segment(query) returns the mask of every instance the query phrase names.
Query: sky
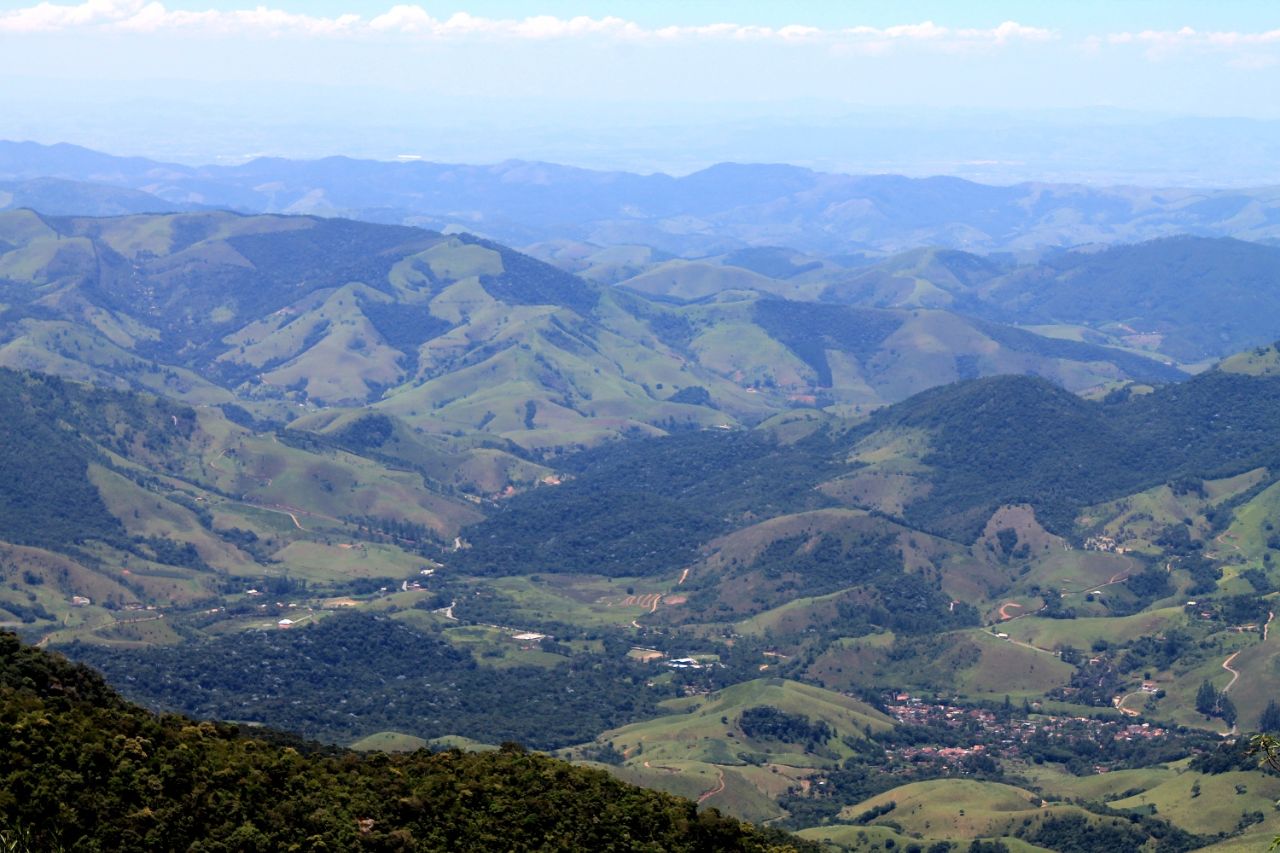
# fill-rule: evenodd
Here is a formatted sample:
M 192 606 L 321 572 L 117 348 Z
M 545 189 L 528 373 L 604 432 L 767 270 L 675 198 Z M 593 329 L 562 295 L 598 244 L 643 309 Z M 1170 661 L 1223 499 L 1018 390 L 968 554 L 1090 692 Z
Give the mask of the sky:
M 83 3 L 0 0 L 0 138 L 69 141 L 112 151 L 194 162 L 242 159 L 251 155 L 395 157 L 399 154 L 480 162 L 514 158 L 550 159 L 598 167 L 680 171 L 720 159 L 766 158 L 836 169 L 956 170 L 963 162 L 1050 161 L 1055 137 L 1084 156 L 1093 138 L 1114 153 L 1115 165 L 1059 162 L 1059 171 L 1094 170 L 1110 178 L 1128 175 L 1121 134 L 1096 127 L 1140 126 L 1146 130 L 1183 118 L 1214 119 L 1190 135 L 1194 145 L 1213 147 L 1220 134 L 1260 133 L 1250 151 L 1265 163 L 1280 105 L 1280 3 L 1242 1 L 939 2 L 648 0 L 644 2 L 480 0 L 394 4 L 328 0 L 91 0 Z M 954 134 L 968 147 L 953 156 L 920 136 Z M 922 150 L 898 163 L 895 150 Z M 1142 148 L 1128 158 L 1137 165 L 1148 156 Z

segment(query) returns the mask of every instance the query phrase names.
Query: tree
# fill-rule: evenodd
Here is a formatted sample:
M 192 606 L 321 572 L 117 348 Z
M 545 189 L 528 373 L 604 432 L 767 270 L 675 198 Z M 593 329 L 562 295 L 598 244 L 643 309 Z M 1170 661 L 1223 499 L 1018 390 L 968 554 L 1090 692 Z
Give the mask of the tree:
M 1228 697 L 1224 694 L 1220 694 L 1218 701 L 1217 714 L 1221 717 L 1228 727 L 1234 727 L 1237 720 L 1237 712 L 1234 705 Z
M 1206 679 L 1199 689 L 1196 696 L 1195 705 L 1196 710 L 1208 717 L 1213 716 L 1217 708 L 1218 702 L 1218 693 L 1211 683 Z
M 1280 707 L 1275 700 L 1271 700 L 1266 707 L 1259 718 L 1258 729 L 1261 732 L 1280 732 Z

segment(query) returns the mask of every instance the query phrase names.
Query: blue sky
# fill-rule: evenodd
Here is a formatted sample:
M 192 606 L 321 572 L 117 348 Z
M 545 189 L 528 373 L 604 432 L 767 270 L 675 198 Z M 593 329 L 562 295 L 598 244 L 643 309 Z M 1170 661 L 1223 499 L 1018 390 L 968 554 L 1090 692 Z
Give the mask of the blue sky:
M 907 130 L 918 118 L 983 111 L 1050 124 L 1095 108 L 1154 117 L 1207 116 L 1280 120 L 1280 2 L 1150 0 L 1045 2 L 865 2 L 808 2 L 473 0 L 368 3 L 349 0 L 53 0 L 0 0 L 0 75 L 10 83 L 0 93 L 0 138 L 66 139 L 191 158 L 242 156 L 254 153 L 316 153 L 322 146 L 373 156 L 408 142 L 440 152 L 464 137 L 477 141 L 477 156 L 554 156 L 568 135 L 577 134 L 580 162 L 601 155 L 629 127 L 657 163 L 666 127 L 675 146 L 700 127 L 701 158 L 714 157 L 713 135 L 723 135 L 725 156 L 733 154 L 732 135 L 775 122 L 838 122 L 870 112 Z

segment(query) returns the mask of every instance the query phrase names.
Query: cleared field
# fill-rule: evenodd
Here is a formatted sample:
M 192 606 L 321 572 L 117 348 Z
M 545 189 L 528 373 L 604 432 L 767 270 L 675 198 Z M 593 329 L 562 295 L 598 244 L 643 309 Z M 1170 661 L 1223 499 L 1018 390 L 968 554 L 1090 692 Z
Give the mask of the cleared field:
M 372 734 L 350 744 L 350 748 L 357 751 L 410 752 L 429 746 L 429 742 L 423 738 L 399 732 L 385 731 Z
M 1074 798 L 1104 802 L 1112 800 L 1116 795 L 1137 789 L 1145 791 L 1178 777 L 1180 771 L 1164 766 L 1125 770 L 1114 770 L 1107 773 L 1078 777 L 1064 771 L 1054 765 L 1026 763 L 1015 768 L 1018 774 L 1026 777 L 1047 794 L 1069 799 Z
M 1017 644 L 998 637 L 985 630 L 975 630 L 968 633 L 980 650 L 981 658 L 974 666 L 960 673 L 958 684 L 970 694 L 1033 696 L 1068 682 L 1075 668 L 1059 659 L 1056 655 Z
M 652 578 L 608 578 L 601 576 L 548 574 L 493 579 L 488 585 L 512 601 L 521 615 L 532 620 L 561 621 L 583 626 L 626 626 L 655 609 L 655 601 L 672 586 L 671 582 L 656 581 Z
M 863 738 L 866 727 L 881 731 L 893 726 L 890 719 L 864 703 L 824 689 L 780 679 L 758 679 L 729 687 L 711 694 L 670 700 L 663 704 L 671 714 L 606 732 L 597 740 L 612 743 L 633 763 L 645 761 L 696 761 L 724 765 L 768 762 L 803 768 L 830 766 L 854 752 L 840 740 L 844 736 Z M 829 725 L 835 735 L 822 746 L 822 755 L 811 751 L 805 745 L 749 737 L 738 723 L 743 711 L 765 705 Z
M 405 578 L 416 574 L 425 563 L 423 559 L 389 545 L 355 542 L 330 545 L 312 541 L 294 541 L 273 555 L 294 576 L 317 582 L 337 582 L 356 578 L 379 577 Z
M 1262 812 L 1268 819 L 1258 827 L 1268 829 L 1273 836 L 1280 831 L 1280 817 L 1274 809 L 1274 803 L 1280 796 L 1280 779 L 1255 772 L 1234 771 L 1215 775 L 1207 775 L 1189 772 L 1166 781 L 1138 795 L 1111 803 L 1116 808 L 1124 809 L 1155 805 L 1158 815 L 1191 832 L 1208 834 L 1232 830 L 1245 812 Z
M 1056 552 L 1032 564 L 1032 569 L 1025 579 L 1025 583 L 1038 583 L 1042 588 L 1068 594 L 1083 593 L 1118 579 L 1126 574 L 1140 572 L 1143 567 L 1139 561 L 1126 556 L 1104 552 L 1073 550 Z
M 1169 607 L 1122 617 L 1084 617 L 1073 619 L 1054 619 L 1032 616 L 1012 620 L 1001 624 L 997 630 L 1008 634 L 1013 639 L 1046 649 L 1054 649 L 1068 645 L 1086 650 L 1098 638 L 1114 644 L 1124 644 L 1145 636 L 1151 636 L 1186 624 L 1187 618 L 1182 607 Z
M 1003 830 L 1016 815 L 1040 809 L 1041 797 L 1029 791 L 1006 784 L 960 779 L 942 779 L 907 784 L 845 808 L 840 813 L 841 819 L 850 820 L 871 808 L 884 807 L 891 802 L 897 804 L 886 815 L 906 828 L 933 836 L 946 838 L 961 837 L 969 838 L 1004 834 Z
M 462 736 L 452 735 L 447 735 L 432 739 L 429 743 L 433 749 L 438 750 L 457 749 L 470 752 L 481 752 L 497 750 L 497 746 Z

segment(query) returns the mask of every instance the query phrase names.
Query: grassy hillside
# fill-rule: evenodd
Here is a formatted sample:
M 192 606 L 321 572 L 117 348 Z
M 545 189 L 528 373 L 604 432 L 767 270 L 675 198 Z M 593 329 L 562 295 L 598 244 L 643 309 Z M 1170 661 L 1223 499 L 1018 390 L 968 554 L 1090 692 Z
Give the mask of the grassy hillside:
M 510 454 L 438 443 L 416 471 L 390 459 L 308 439 L 309 433 L 263 433 L 233 422 L 218 408 L 194 409 L 159 398 L 90 388 L 47 376 L 0 370 L 0 463 L 6 484 L 0 490 L 0 576 L 0 620 L 68 638 L 79 637 L 102 642 L 176 642 L 180 638 L 165 628 L 155 607 L 204 608 L 247 616 L 259 609 L 246 589 L 274 590 L 278 596 L 260 617 L 303 616 L 299 603 L 286 607 L 280 599 L 339 595 L 379 577 L 381 584 L 412 578 L 468 524 L 482 517 L 475 503 L 461 496 L 478 486 L 471 474 L 478 463 Z
M 593 283 L 486 240 L 403 227 L 307 217 L 241 216 L 220 212 L 87 218 L 19 210 L 0 214 L 0 366 L 38 370 L 118 389 L 144 389 L 196 404 L 236 404 L 263 421 L 316 423 L 327 412 L 373 406 L 417 431 L 446 437 L 482 433 L 540 451 L 556 452 L 613 437 L 755 423 L 790 407 L 838 406 L 840 411 L 874 407 L 953 379 L 1009 372 L 1042 374 L 1074 391 L 1127 380 L 1171 381 L 1181 374 L 1151 359 L 1076 341 L 1059 341 L 938 311 L 831 309 L 761 297 L 759 291 L 811 298 L 825 268 L 802 262 L 781 290 L 750 266 L 784 275 L 779 258 L 758 253 L 700 266 L 672 260 L 687 288 L 647 288 L 660 296 L 699 296 L 733 286 L 736 296 L 679 306 Z M 696 266 L 705 283 L 686 276 Z

